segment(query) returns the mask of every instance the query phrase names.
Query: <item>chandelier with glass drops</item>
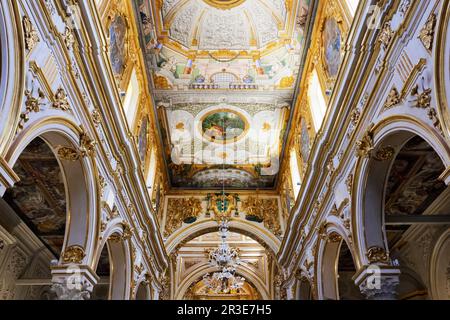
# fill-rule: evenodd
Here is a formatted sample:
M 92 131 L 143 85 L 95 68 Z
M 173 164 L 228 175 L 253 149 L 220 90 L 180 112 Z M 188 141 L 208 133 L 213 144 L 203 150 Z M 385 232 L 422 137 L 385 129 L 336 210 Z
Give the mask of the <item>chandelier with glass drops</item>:
M 225 294 L 237 292 L 242 288 L 245 283 L 245 278 L 236 275 L 236 268 L 241 262 L 239 258 L 239 250 L 235 248 L 230 247 L 227 241 L 229 230 L 229 222 L 225 215 L 222 215 L 222 219 L 219 224 L 219 231 L 221 242 L 216 249 L 209 251 L 208 256 L 209 262 L 211 266 L 219 268 L 221 272 L 214 272 L 211 276 L 208 272 L 203 278 L 203 281 L 206 286 L 206 288 L 217 294 Z M 225 158 L 223 162 L 222 179 L 222 187 L 223 201 L 225 201 Z M 225 212 L 225 205 L 222 201 L 220 211 Z
M 221 272 L 216 272 L 211 275 L 207 274 L 203 277 L 203 281 L 207 288 L 208 289 L 217 294 L 225 294 L 237 292 L 242 288 L 245 282 L 245 278 L 236 275 L 236 267 L 241 263 L 239 257 L 239 250 L 235 248 L 230 247 L 226 241 L 228 234 L 228 220 L 222 220 L 219 227 L 219 231 L 221 238 L 221 242 L 217 248 L 210 251 L 208 256 L 210 265 L 221 269 Z

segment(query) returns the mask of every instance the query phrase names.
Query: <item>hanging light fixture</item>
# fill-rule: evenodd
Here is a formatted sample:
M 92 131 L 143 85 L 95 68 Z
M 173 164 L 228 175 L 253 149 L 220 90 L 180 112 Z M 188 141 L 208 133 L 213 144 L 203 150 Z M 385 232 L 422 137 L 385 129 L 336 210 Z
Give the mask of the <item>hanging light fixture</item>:
M 203 281 L 207 289 L 217 294 L 239 293 L 239 290 L 245 285 L 245 278 L 236 275 L 236 268 L 241 262 L 239 258 L 239 249 L 230 247 L 227 241 L 229 230 L 229 222 L 228 218 L 225 214 L 225 206 L 222 204 L 220 208 L 222 218 L 219 223 L 219 231 L 221 242 L 217 248 L 207 252 L 210 265 L 219 268 L 221 272 L 216 272 L 211 275 L 208 273 L 203 277 Z M 222 196 L 225 200 L 225 159 L 223 160 L 222 177 Z M 223 131 L 226 133 L 223 120 L 222 120 Z

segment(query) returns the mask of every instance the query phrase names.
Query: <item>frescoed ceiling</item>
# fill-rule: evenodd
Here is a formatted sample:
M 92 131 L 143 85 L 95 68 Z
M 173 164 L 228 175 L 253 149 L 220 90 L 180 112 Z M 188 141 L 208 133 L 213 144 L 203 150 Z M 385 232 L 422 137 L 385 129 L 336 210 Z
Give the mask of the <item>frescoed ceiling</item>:
M 304 45 L 308 37 L 309 0 L 159 0 L 138 0 L 136 9 L 140 17 L 141 44 L 147 61 L 148 78 L 152 80 L 152 91 L 161 136 L 165 151 L 165 158 L 171 186 L 175 188 L 202 189 L 218 189 L 224 186 L 229 189 L 270 189 L 275 187 L 289 119 L 304 53 Z
M 389 174 L 386 191 L 385 202 L 385 214 L 390 215 L 421 215 L 425 213 L 427 209 L 441 194 L 445 190 L 446 186 L 444 182 L 439 180 L 439 177 L 445 168 L 439 156 L 428 143 L 421 138 L 417 136 L 407 142 L 398 154 L 393 164 Z M 387 240 L 391 249 L 402 239 L 402 235 L 412 226 L 408 225 L 386 225 Z
M 405 145 L 397 156 L 391 169 L 386 190 L 386 203 L 385 212 L 389 215 L 418 215 L 423 214 L 430 204 L 442 193 L 446 186 L 445 183 L 438 179 L 440 175 L 445 169 L 444 165 L 438 155 L 426 141 L 419 137 L 414 137 Z
M 14 167 L 14 171 L 18 174 L 20 181 L 12 188 L 7 191 L 4 198 L 8 203 L 51 251 L 58 257 L 61 251 L 64 239 L 64 235 L 66 222 L 66 198 L 63 177 L 59 164 L 52 151 L 42 139 L 36 138 L 24 150 Z

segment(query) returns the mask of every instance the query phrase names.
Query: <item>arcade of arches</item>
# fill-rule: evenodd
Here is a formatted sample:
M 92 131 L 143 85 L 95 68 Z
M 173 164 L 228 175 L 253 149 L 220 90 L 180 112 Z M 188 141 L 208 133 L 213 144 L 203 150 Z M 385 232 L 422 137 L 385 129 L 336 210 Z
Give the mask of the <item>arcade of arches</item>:
M 413 1 L 409 0 L 250 0 L 228 1 L 198 0 L 1 0 L 0 11 L 0 299 L 111 299 L 115 300 L 296 299 L 304 300 L 393 299 L 450 299 L 450 69 L 450 0 Z M 239 262 L 232 272 L 240 285 L 215 290 L 210 281 L 221 269 L 211 262 L 211 252 L 225 241 Z M 227 237 L 218 231 L 226 219 Z

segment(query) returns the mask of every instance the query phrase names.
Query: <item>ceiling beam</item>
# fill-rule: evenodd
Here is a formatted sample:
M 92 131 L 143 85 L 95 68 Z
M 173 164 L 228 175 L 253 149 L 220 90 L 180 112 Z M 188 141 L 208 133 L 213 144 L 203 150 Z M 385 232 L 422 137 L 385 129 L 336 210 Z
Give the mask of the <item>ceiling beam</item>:
M 385 225 L 403 225 L 426 224 L 450 224 L 450 215 L 413 215 L 415 216 L 407 215 L 403 216 L 397 215 L 387 215 L 385 218 Z

